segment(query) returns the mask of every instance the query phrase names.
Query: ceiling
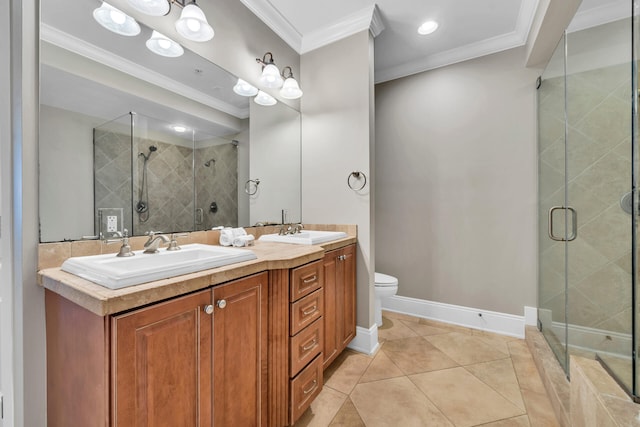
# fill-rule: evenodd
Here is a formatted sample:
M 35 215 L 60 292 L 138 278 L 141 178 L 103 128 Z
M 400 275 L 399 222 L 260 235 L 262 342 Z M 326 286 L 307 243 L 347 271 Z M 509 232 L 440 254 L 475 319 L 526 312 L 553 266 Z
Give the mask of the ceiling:
M 378 83 L 524 45 L 527 40 L 540 0 L 327 0 L 319 1 L 297 0 L 240 0 L 294 49 L 302 54 L 357 32 L 370 28 L 375 37 L 375 79 Z M 571 29 L 576 30 L 630 16 L 629 0 L 584 0 Z M 427 20 L 439 21 L 439 29 L 431 35 L 422 36 L 417 33 L 418 25 Z

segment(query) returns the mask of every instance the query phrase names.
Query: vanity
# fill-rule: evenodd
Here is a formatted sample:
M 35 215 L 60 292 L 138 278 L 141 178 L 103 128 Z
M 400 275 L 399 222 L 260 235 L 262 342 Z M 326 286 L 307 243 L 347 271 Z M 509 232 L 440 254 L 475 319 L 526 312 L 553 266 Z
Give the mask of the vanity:
M 48 426 L 130 426 L 134 425 L 203 426 L 285 426 L 294 424 L 322 390 L 323 372 L 355 335 L 355 226 L 336 226 L 347 232 L 347 237 L 318 245 L 304 245 L 259 241 L 248 249 L 255 253 L 256 259 L 119 289 L 109 289 L 61 270 L 59 266 L 67 257 L 118 251 L 99 242 L 67 242 L 41 245 L 39 281 L 45 289 L 46 310 Z M 219 231 L 194 232 L 181 238 L 180 244 L 194 243 L 217 244 Z M 256 235 L 272 232 L 276 227 L 247 228 Z M 140 249 L 145 238 L 131 238 L 132 249 Z

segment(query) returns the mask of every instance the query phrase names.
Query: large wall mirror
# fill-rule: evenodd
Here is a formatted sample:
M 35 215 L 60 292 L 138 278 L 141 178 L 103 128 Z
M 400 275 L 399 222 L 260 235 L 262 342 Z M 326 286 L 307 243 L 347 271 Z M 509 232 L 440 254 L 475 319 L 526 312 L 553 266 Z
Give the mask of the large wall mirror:
M 151 230 L 166 233 L 210 229 L 217 226 L 243 226 L 281 222 L 283 209 L 289 222 L 301 221 L 300 113 L 281 103 L 268 107 L 255 104 L 252 99 L 236 95 L 232 89 L 238 78 L 188 50 L 179 58 L 166 58 L 150 52 L 144 45 L 152 30 L 142 25 L 141 35 L 126 37 L 109 32 L 93 20 L 92 13 L 102 2 L 95 0 L 41 0 L 40 117 L 40 241 L 45 242 L 113 237 L 126 228 L 131 235 L 142 235 Z

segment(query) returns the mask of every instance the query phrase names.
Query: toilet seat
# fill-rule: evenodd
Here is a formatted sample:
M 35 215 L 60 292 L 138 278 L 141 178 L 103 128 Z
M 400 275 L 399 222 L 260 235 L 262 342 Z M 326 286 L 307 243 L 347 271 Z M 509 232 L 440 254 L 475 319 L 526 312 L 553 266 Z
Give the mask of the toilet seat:
M 382 273 L 377 273 L 376 271 L 375 276 L 375 286 L 380 287 L 385 287 L 398 286 L 398 279 L 392 276 L 387 275 Z

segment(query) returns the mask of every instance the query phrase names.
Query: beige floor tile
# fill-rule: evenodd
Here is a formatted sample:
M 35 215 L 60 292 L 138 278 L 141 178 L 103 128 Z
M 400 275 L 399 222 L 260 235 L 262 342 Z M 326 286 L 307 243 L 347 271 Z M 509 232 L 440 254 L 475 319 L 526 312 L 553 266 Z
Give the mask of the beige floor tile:
M 523 399 L 524 399 L 531 427 L 559 427 L 559 424 L 555 416 L 555 413 L 546 393 L 540 393 L 528 390 L 522 390 Z
M 527 415 L 516 417 L 485 424 L 482 425 L 482 427 L 530 427 L 531 425 L 529 419 Z
M 509 355 L 508 343 L 515 340 L 520 340 L 519 338 L 511 337 L 492 333 L 484 331 L 474 330 L 472 335 L 477 337 L 494 348 L 499 350 Z
M 452 359 L 461 365 L 466 365 L 478 363 L 505 358 L 509 357 L 509 354 L 494 348 L 477 337 L 469 334 L 455 332 L 455 333 L 423 337 Z
M 403 321 L 404 325 L 411 329 L 416 333 L 421 336 L 435 335 L 440 334 L 449 333 L 452 331 L 445 328 L 437 327 L 430 325 L 423 324 L 419 322 Z
M 325 427 L 329 426 L 335 416 L 339 411 L 349 396 L 327 387 L 323 387 L 322 391 L 296 423 L 294 427 Z
M 403 376 L 404 374 L 402 370 L 388 357 L 384 351 L 379 351 L 360 379 L 360 383 L 380 380 Z
M 369 366 L 373 359 L 370 357 L 350 350 L 346 350 L 326 369 L 324 377 L 324 385 L 346 394 L 351 392 Z
M 419 335 L 403 323 L 400 319 L 383 317 L 383 326 L 378 328 L 378 337 L 380 341 L 392 340 L 418 336 Z
M 479 379 L 492 388 L 509 401 L 524 411 L 526 409 L 521 394 L 519 384 L 512 362 L 510 358 L 503 359 L 465 366 L 466 369 Z
M 540 377 L 536 366 L 532 356 L 525 342 L 517 341 L 513 341 L 508 344 L 511 355 L 511 358 L 514 368 L 521 390 L 529 390 L 538 393 L 546 393 L 544 385 Z
M 456 427 L 462 427 L 473 426 L 523 415 L 525 411 L 504 398 L 497 392 L 463 368 L 455 368 L 414 375 L 409 377 L 427 396 L 446 417 L 454 423 Z
M 347 398 L 343 405 L 331 423 L 329 427 L 366 427 L 362 419 L 350 398 Z
M 458 366 L 457 363 L 435 347 L 423 337 L 413 337 L 389 341 L 385 343 L 381 351 L 385 353 L 393 363 L 401 369 L 406 374 L 413 374 L 443 369 Z
M 454 426 L 447 419 L 407 377 L 402 377 L 380 381 L 358 384 L 351 395 L 351 399 L 367 427 L 388 427 L 392 426 L 413 427 L 436 427 L 445 426 L 450 427 Z

